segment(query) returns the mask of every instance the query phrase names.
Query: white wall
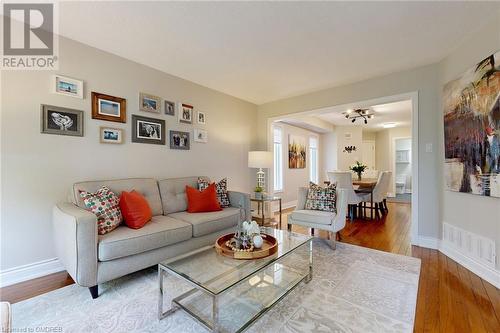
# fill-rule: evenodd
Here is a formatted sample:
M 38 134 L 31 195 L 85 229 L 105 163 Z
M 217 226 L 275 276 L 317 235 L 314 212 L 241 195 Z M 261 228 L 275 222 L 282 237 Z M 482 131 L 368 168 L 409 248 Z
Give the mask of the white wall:
M 451 224 L 470 232 L 495 240 L 497 257 L 496 268 L 500 269 L 500 225 L 500 198 L 486 197 L 443 190 L 441 194 L 443 204 L 440 217 L 441 221 Z M 453 52 L 439 64 L 440 74 L 440 87 L 457 77 L 486 57 L 500 50 L 500 10 L 497 19 L 486 23 L 477 31 L 471 32 Z M 439 128 L 439 135 L 438 156 L 440 157 L 439 172 L 443 176 L 444 160 L 443 109 L 441 103 L 438 114 Z
M 161 178 L 200 175 L 206 175 L 216 179 L 228 176 L 229 188 L 250 192 L 253 184 L 255 171 L 247 168 L 247 151 L 255 149 L 256 115 L 257 109 L 254 105 L 119 57 L 61 37 L 60 42 L 60 74 L 85 80 L 85 99 L 78 99 L 49 93 L 52 71 L 2 71 L 1 84 L 1 193 L 1 270 L 48 259 L 55 257 L 52 237 L 51 210 L 54 204 L 65 199 L 72 184 L 77 181 L 86 180 L 134 177 L 148 177 Z M 170 100 L 188 102 L 206 113 L 209 144 L 192 143 L 192 149 L 188 151 L 169 150 L 169 145 L 155 145 L 131 143 L 131 114 L 137 114 L 165 119 L 167 129 L 183 129 L 192 132 L 193 126 L 179 125 L 175 117 L 147 113 L 138 111 L 139 92 L 154 94 Z M 40 103 L 84 110 L 85 137 L 75 137 L 40 134 Z M 91 119 L 91 91 L 127 98 L 127 124 L 122 124 Z M 126 144 L 121 145 L 100 144 L 98 128 L 103 125 L 124 128 Z
M 335 131 L 337 134 L 337 170 L 343 171 L 347 171 L 356 161 L 362 161 L 362 127 L 358 126 L 336 126 Z M 348 146 L 356 146 L 356 151 L 349 153 L 343 149 Z M 350 138 L 346 138 L 346 134 L 350 134 Z
M 282 128 L 283 132 L 283 191 L 276 194 L 282 198 L 283 205 L 287 206 L 292 203 L 294 206 L 297 199 L 298 189 L 299 187 L 308 186 L 309 182 L 310 169 L 309 154 L 309 139 L 311 136 L 318 138 L 319 149 L 318 150 L 318 156 L 320 160 L 318 163 L 319 180 L 321 181 L 321 150 L 322 144 L 320 135 L 314 132 L 297 127 L 282 123 L 277 123 L 273 126 L 278 126 Z M 300 136 L 304 138 L 306 143 L 306 168 L 300 169 L 290 169 L 288 163 L 288 148 L 289 136 L 290 134 Z

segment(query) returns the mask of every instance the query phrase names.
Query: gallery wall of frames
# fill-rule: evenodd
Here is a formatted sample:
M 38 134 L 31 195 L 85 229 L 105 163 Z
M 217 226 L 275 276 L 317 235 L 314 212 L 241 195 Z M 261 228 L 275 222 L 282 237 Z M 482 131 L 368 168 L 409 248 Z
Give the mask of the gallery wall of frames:
M 98 141 L 104 144 L 122 144 L 128 141 L 127 130 L 122 128 L 114 127 L 112 123 L 127 123 L 127 112 L 132 112 L 130 128 L 130 142 L 148 144 L 165 145 L 174 150 L 189 150 L 192 142 L 202 144 L 208 143 L 208 132 L 205 127 L 207 123 L 207 113 L 201 110 L 197 110 L 194 106 L 187 102 L 173 101 L 169 99 L 143 92 L 137 92 L 139 99 L 138 105 L 127 105 L 127 96 L 113 96 L 100 92 L 91 91 L 91 119 L 109 122 L 109 126 L 100 126 Z M 41 132 L 47 134 L 78 136 L 84 136 L 84 111 L 67 108 L 62 105 L 53 105 L 41 104 Z M 85 98 L 84 89 L 85 81 L 57 74 L 52 76 L 51 91 L 54 93 L 81 99 Z M 188 125 L 187 130 L 180 131 L 167 127 L 177 124 Z

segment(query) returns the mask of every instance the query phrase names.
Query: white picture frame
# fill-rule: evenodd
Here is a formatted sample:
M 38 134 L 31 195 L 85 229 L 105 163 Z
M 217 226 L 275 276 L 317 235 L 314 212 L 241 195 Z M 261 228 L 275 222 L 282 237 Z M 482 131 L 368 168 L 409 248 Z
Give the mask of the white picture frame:
M 194 132 L 193 139 L 195 142 L 204 143 L 208 143 L 208 131 L 203 129 L 196 129 L 195 127 Z
M 84 81 L 76 79 L 56 74 L 52 76 L 52 92 L 57 94 L 83 99 Z
M 206 123 L 206 113 L 202 111 L 197 111 L 196 114 L 196 120 L 197 124 L 201 125 L 205 125 Z
M 113 144 L 121 144 L 125 141 L 123 139 L 124 133 L 123 129 L 104 126 L 100 126 L 100 143 Z

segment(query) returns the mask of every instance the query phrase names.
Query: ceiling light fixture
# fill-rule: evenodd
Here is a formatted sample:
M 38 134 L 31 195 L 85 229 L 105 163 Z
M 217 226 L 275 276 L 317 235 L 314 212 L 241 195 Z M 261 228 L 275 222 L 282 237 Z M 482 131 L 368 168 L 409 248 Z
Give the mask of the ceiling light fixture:
M 396 127 L 396 123 L 385 123 L 381 126 L 383 126 L 383 128 L 392 128 Z
M 355 124 L 356 119 L 361 118 L 363 119 L 365 125 L 368 123 L 367 119 L 371 119 L 375 118 L 373 112 L 372 114 L 370 109 L 357 109 L 351 110 L 353 109 L 349 109 L 344 112 L 343 113 L 346 119 L 352 120 L 350 121 Z

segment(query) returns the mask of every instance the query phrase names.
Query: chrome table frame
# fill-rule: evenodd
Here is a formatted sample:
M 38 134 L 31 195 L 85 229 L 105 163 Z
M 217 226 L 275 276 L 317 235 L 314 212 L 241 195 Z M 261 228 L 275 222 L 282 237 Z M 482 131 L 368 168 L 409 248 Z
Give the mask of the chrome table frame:
M 278 297 L 270 304 L 266 306 L 258 312 L 240 327 L 236 332 L 242 332 L 260 317 L 270 310 L 273 306 L 287 295 L 303 281 L 308 284 L 312 278 L 313 268 L 312 270 L 313 260 L 312 251 L 313 247 L 312 238 L 303 244 L 286 253 L 281 257 L 271 261 L 262 267 L 254 271 L 227 288 L 218 293 L 214 293 L 203 286 L 191 281 L 188 277 L 178 273 L 163 264 L 158 265 L 159 292 L 158 313 L 159 320 L 163 319 L 176 311 L 180 309 L 184 311 L 210 331 L 215 332 L 224 332 L 219 322 L 219 298 L 229 291 L 270 266 L 276 263 L 290 254 L 304 246 L 309 246 L 309 266 L 308 273 L 296 282 L 286 288 L 285 292 Z M 203 319 L 188 308 L 181 304 L 181 300 L 199 291 L 200 291 L 211 297 L 212 301 L 212 324 Z M 194 288 L 172 299 L 170 309 L 164 311 L 164 291 L 163 282 L 165 277 L 169 274 L 185 282 L 194 287 Z M 208 246 L 179 257 L 173 258 L 167 262 L 171 262 L 194 255 L 198 253 L 214 247 L 215 246 Z M 223 273 L 206 282 L 215 281 L 227 273 Z

